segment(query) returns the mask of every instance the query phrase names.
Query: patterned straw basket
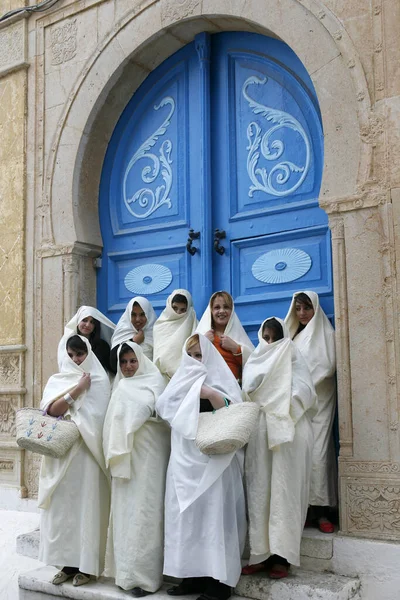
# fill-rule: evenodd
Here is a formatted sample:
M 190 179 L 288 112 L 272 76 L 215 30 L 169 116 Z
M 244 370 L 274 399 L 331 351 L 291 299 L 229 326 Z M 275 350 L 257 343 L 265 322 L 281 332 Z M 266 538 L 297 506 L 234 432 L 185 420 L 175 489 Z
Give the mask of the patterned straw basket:
M 222 408 L 214 412 L 206 412 L 199 415 L 198 429 L 195 442 L 201 452 L 208 455 L 229 453 L 238 450 L 248 443 L 251 434 L 257 422 L 258 418 L 259 408 L 257 404 L 250 402 L 243 402 L 245 403 L 232 404 L 227 407 Z
M 60 458 L 65 455 L 68 451 L 79 438 L 79 430 L 74 422 L 60 417 L 53 417 L 39 409 L 29 408 L 22 408 L 17 411 L 16 416 L 16 440 L 18 445 L 23 448 L 39 454 L 46 455 L 56 458 Z

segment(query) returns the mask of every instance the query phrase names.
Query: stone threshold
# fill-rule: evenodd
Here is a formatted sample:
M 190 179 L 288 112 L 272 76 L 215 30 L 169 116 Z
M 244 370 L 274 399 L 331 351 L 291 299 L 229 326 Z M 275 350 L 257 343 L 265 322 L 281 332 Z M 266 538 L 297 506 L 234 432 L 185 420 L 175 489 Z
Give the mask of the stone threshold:
M 293 569 L 289 577 L 278 581 L 273 581 L 267 578 L 265 574 L 258 574 L 241 578 L 235 591 L 236 595 L 232 596 L 232 600 L 241 600 L 248 598 L 255 600 L 361 600 L 360 591 L 360 583 L 358 579 L 339 576 L 328 573 L 315 573 L 298 569 Z M 54 567 L 44 567 L 19 575 L 19 600 L 55 600 L 61 597 L 76 600 L 125 600 L 132 597 L 131 592 L 120 590 L 111 579 L 100 578 L 80 587 L 73 587 L 71 580 L 59 586 L 55 586 L 49 582 L 57 571 Z M 164 584 L 161 590 L 151 596 L 152 600 L 166 600 L 171 597 L 165 593 L 170 584 Z M 196 595 L 180 597 L 184 600 L 195 600 Z

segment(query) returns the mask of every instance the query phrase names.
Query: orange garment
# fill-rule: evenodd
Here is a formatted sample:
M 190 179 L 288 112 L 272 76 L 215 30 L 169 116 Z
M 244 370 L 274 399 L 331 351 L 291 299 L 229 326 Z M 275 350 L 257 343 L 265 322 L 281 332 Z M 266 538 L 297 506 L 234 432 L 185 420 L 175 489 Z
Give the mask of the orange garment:
M 242 355 L 235 356 L 228 350 L 224 349 L 221 345 L 220 338 L 216 335 L 214 335 L 213 345 L 221 355 L 237 380 L 241 380 L 242 376 Z M 238 346 L 237 352 L 241 352 L 240 346 Z

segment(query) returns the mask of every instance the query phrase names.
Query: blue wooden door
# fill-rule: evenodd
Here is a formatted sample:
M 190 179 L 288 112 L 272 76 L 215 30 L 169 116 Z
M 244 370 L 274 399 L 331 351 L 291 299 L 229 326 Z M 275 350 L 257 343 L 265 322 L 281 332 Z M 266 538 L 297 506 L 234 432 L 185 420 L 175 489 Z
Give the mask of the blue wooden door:
M 333 313 L 330 239 L 326 214 L 317 206 L 323 162 L 323 138 L 317 100 L 310 78 L 296 55 L 281 41 L 250 33 L 223 33 L 212 36 L 203 33 L 150 74 L 126 108 L 112 137 L 104 165 L 100 198 L 100 218 L 104 244 L 103 263 L 98 279 L 98 306 L 115 321 L 132 295 L 146 295 L 158 310 L 163 307 L 167 296 L 176 287 L 187 287 L 193 294 L 197 311 L 201 314 L 212 291 L 224 288 L 232 293 L 239 314 L 254 340 L 260 322 L 268 315 L 285 316 L 293 291 L 312 288 L 321 295 L 321 304 L 329 315 Z M 190 228 L 199 234 L 190 247 L 191 255 L 186 248 Z
M 260 322 L 268 315 L 285 316 L 293 292 L 299 289 L 312 289 L 323 295 L 322 304 L 329 314 L 333 311 L 332 298 L 330 236 L 325 212 L 318 206 L 323 160 L 323 138 L 318 104 L 311 81 L 304 67 L 288 46 L 277 40 L 249 33 L 236 34 L 224 33 L 213 37 L 213 55 L 215 59 L 212 72 L 213 132 L 212 193 L 213 225 L 227 234 L 220 244 L 226 248 L 224 254 L 214 254 L 213 281 L 214 288 L 231 289 L 238 313 L 254 338 Z
M 98 273 L 98 307 L 115 322 L 131 298 L 136 295 L 148 296 L 158 311 L 165 306 L 165 300 L 174 288 L 188 288 L 199 299 L 206 288 L 211 289 L 211 271 L 204 268 L 203 262 L 211 257 L 197 250 L 203 239 L 194 235 L 190 254 L 186 248 L 190 228 L 197 235 L 205 229 L 203 221 L 205 201 L 201 182 L 203 167 L 194 150 L 202 149 L 200 143 L 202 122 L 199 116 L 203 103 L 203 75 L 196 44 L 190 44 L 149 75 L 126 107 L 116 127 L 108 148 L 103 168 L 100 193 L 100 222 L 104 245 L 102 263 Z

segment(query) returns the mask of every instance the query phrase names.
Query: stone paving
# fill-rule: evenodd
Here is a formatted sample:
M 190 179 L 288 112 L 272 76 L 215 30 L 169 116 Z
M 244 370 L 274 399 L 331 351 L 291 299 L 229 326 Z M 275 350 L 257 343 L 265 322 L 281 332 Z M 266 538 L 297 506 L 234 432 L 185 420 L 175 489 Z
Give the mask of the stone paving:
M 18 574 L 43 566 L 38 560 L 17 554 L 16 549 L 16 536 L 33 530 L 39 526 L 40 515 L 36 513 L 6 510 L 0 510 L 0 600 L 18 600 L 19 596 L 18 587 Z

